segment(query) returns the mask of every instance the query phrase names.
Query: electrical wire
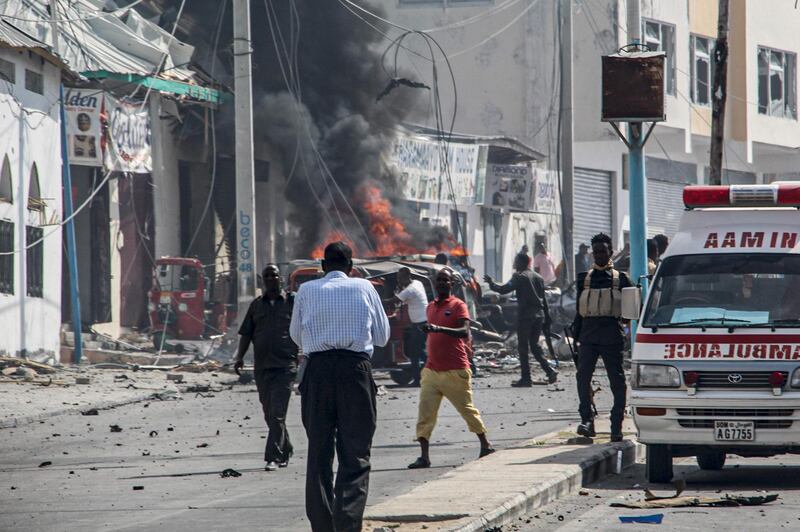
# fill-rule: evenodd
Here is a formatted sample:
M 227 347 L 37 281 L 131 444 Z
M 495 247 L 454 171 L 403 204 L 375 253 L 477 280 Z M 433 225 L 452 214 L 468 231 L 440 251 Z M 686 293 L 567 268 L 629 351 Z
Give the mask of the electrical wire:
M 374 252 L 374 248 L 368 233 L 360 221 L 355 211 L 327 165 L 313 138 L 310 121 L 300 106 L 302 102 L 301 97 L 298 61 L 296 56 L 297 42 L 299 42 L 299 15 L 297 15 L 296 6 L 292 9 L 296 17 L 297 34 L 292 41 L 292 47 L 295 51 L 294 59 L 288 51 L 277 21 L 277 14 L 271 4 L 271 0 L 264 0 L 272 39 L 282 75 L 288 91 L 292 97 L 298 117 L 302 123 L 317 165 L 322 174 L 322 181 L 326 188 L 331 199 L 331 206 L 337 215 L 343 232 L 347 234 L 347 227 L 337 206 L 334 190 L 341 199 L 364 236 L 366 245 Z M 325 211 L 325 205 L 319 200 L 306 171 L 306 177 L 313 194 Z M 286 55 L 287 64 L 284 68 L 283 59 Z
M 192 247 L 201 230 L 203 222 L 204 222 L 208 213 L 213 199 L 214 189 L 216 183 L 217 165 L 217 144 L 215 122 L 215 110 L 211 107 L 210 112 L 211 140 L 212 140 L 212 160 L 211 177 L 209 190 L 203 210 L 194 232 L 183 256 L 189 256 Z M 218 23 L 215 32 L 210 71 L 210 77 L 214 79 L 216 64 L 216 59 L 219 40 L 221 32 L 222 24 L 227 6 L 227 0 L 223 0 L 220 5 L 220 9 L 218 15 Z

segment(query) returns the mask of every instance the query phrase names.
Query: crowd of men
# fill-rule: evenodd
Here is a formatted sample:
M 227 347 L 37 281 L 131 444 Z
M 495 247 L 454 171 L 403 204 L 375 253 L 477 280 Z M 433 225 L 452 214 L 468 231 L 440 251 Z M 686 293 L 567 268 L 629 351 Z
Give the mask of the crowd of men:
M 253 346 L 255 380 L 268 432 L 264 456 L 267 472 L 287 467 L 294 451 L 285 423 L 295 379 L 301 395 L 301 415 L 308 442 L 305 495 L 306 513 L 314 532 L 360 531 L 369 488 L 371 445 L 377 422 L 376 387 L 370 361 L 375 348 L 388 344 L 391 332 L 383 302 L 369 280 L 349 277 L 353 266 L 352 251 L 344 242 L 334 242 L 325 247 L 321 278 L 304 283 L 295 294 L 285 292 L 279 267 L 270 263 L 262 271 L 263 294 L 252 302 L 239 330 L 240 342 L 233 368 L 240 373 L 248 347 Z M 473 401 L 471 359 L 470 314 L 466 303 L 452 294 L 457 272 L 446 266 L 438 270 L 434 281 L 435 299 L 429 303 L 424 286 L 404 267 L 397 272 L 397 290 L 391 300 L 407 306 L 410 322 L 403 335 L 406 354 L 412 365 L 412 385 L 420 388 L 415 436 L 421 452 L 408 469 L 431 468 L 430 443 L 442 399 L 446 398 L 462 416 L 469 430 L 476 435 L 480 445 L 478 459 L 495 452 L 480 414 Z M 612 240 L 602 233 L 591 239 L 591 262 L 577 275 L 577 313 L 572 328 L 578 351 L 577 383 L 581 421 L 576 432 L 591 439 L 595 434 L 590 383 L 599 357 L 604 361 L 614 399 L 611 415 L 611 441 L 621 441 L 626 389 L 623 366 L 624 324 L 620 314 L 621 289 L 632 285 L 627 275 L 614 266 Z M 545 358 L 539 341 L 542 334 L 549 335 L 550 315 L 544 288 L 556 278 L 555 268 L 543 244 L 533 259 L 523 250 L 515 258 L 512 278 L 500 286 L 489 276 L 484 277 L 490 288 L 501 294 L 515 292 L 518 306 L 517 335 L 521 375 L 512 387 L 533 386 L 529 357 L 531 352 L 547 378 L 542 384 L 555 383 L 559 376 Z M 339 464 L 334 483 L 333 460 L 336 454 Z M 589 252 L 582 246 L 576 259 Z

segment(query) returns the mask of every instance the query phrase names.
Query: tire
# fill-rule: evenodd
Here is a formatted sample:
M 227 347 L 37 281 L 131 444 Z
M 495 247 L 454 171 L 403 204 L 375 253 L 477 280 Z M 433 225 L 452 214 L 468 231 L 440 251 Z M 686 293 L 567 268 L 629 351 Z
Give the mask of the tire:
M 672 455 L 670 447 L 664 444 L 648 444 L 646 450 L 646 476 L 648 480 L 653 483 L 666 483 L 670 482 L 673 476 L 672 459 Z
M 390 374 L 391 378 L 397 385 L 402 386 L 407 386 L 412 380 L 412 374 L 410 369 L 405 369 L 398 371 L 391 371 Z
M 711 451 L 697 455 L 697 462 L 701 470 L 716 471 L 721 470 L 724 466 L 726 459 L 726 454 L 722 451 Z

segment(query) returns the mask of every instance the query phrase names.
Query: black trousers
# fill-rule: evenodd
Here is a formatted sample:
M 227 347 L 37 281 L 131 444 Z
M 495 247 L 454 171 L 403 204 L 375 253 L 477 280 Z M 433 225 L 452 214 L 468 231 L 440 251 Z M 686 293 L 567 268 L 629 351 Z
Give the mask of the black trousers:
M 521 378 L 526 381 L 531 379 L 529 356 L 529 350 L 548 377 L 555 372 L 546 359 L 543 351 L 539 343 L 539 339 L 542 333 L 543 323 L 543 318 L 530 318 L 520 317 L 517 330 L 519 358 L 521 366 Z
M 412 379 L 413 383 L 419 384 L 420 380 L 420 371 L 421 373 L 420 362 L 424 353 L 427 335 L 422 331 L 421 327 L 423 323 L 411 325 L 404 330 L 404 354 L 410 361 L 411 365 Z
M 622 362 L 623 345 L 599 345 L 580 342 L 577 378 L 577 382 L 579 401 L 579 412 L 583 422 L 593 421 L 591 381 L 596 367 L 598 358 L 602 357 L 608 378 L 613 397 L 613 404 L 611 412 L 611 433 L 620 433 L 626 404 L 626 388 L 625 375 Z
M 288 460 L 293 453 L 293 449 L 286 426 L 286 417 L 292 390 L 292 385 L 296 376 L 296 370 L 292 368 L 271 368 L 269 369 L 261 369 L 256 373 L 255 378 L 260 400 L 268 430 L 264 459 L 267 462 L 283 462 Z
M 345 351 L 331 351 L 311 354 L 301 385 L 301 402 L 302 418 L 308 439 L 308 455 L 306 479 L 306 512 L 314 532 L 360 532 L 368 494 L 371 445 L 376 426 L 376 386 L 372 376 L 370 360 L 364 355 Z M 338 458 L 339 465 L 334 486 L 333 475 L 334 450 Z

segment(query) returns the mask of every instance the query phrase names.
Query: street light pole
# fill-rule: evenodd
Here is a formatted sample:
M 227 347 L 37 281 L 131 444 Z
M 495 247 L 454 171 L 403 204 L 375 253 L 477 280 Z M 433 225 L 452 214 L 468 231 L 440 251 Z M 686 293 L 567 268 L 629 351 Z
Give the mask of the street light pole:
M 248 306 L 255 296 L 256 280 L 256 237 L 254 196 L 255 198 L 253 147 L 252 84 L 250 9 L 250 0 L 233 0 L 233 41 L 235 85 L 235 158 L 236 188 L 236 256 L 235 261 L 237 272 L 237 318 L 239 322 L 244 319 Z
M 642 278 L 642 294 L 644 298 L 648 290 L 647 279 L 641 277 L 647 274 L 646 236 L 646 222 L 647 218 L 646 199 L 646 189 L 644 147 L 645 138 L 641 122 L 628 122 L 628 130 L 629 158 L 628 156 L 630 240 L 630 250 L 631 254 L 630 267 L 631 281 L 635 284 Z M 641 24 L 639 0 L 628 0 L 627 24 L 628 38 L 630 44 L 641 44 Z M 634 321 L 633 325 L 634 333 L 636 325 Z

